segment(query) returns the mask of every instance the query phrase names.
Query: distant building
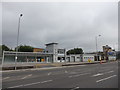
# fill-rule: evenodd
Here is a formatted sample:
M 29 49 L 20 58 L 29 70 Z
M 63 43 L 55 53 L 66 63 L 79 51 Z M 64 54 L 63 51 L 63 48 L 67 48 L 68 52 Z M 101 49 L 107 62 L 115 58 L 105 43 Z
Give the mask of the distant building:
M 107 46 L 103 46 L 103 52 L 107 52 L 105 51 L 109 52 L 107 51 L 112 51 L 112 48 L 110 46 L 106 45 Z
M 45 49 L 41 48 L 34 48 L 33 52 L 17 52 L 18 60 L 16 61 L 21 62 L 64 62 L 65 60 L 65 56 L 66 54 L 65 49 L 61 49 L 61 47 L 59 50 L 58 45 L 58 43 L 49 43 L 44 45 L 46 45 L 46 48 Z M 15 60 L 15 58 L 16 52 L 5 51 L 4 54 L 4 61 L 9 62 L 14 62 Z
M 71 55 L 67 55 L 66 58 L 66 62 L 87 62 L 91 61 L 91 62 L 95 61 L 95 54 L 69 54 Z
M 116 53 L 115 50 L 113 50 L 110 46 L 106 45 L 107 46 L 103 46 L 103 51 L 104 59 L 107 60 L 112 59 L 110 58 L 115 58 L 116 57 Z
M 33 52 L 17 52 L 17 62 L 35 62 L 46 63 L 61 62 L 87 62 L 92 61 L 107 60 L 111 60 L 116 59 L 116 58 L 115 54 L 110 53 L 113 52 L 112 48 L 107 45 L 105 46 L 103 46 L 103 52 L 99 52 L 98 55 L 98 56 L 97 58 L 95 53 L 79 54 L 74 54 L 66 55 L 66 50 L 64 48 L 60 48 L 58 47 L 58 43 L 49 43 L 44 45 L 46 45 L 46 48 L 34 48 Z M 3 60 L 6 62 L 15 62 L 15 60 L 16 52 L 10 51 L 4 51 L 3 56 Z
M 49 43 L 47 44 L 46 45 L 46 49 L 45 50 L 49 53 L 53 53 L 53 62 L 64 62 L 65 60 L 65 58 L 66 54 L 65 49 L 59 49 L 58 47 L 58 43 Z
M 34 47 L 33 52 L 43 52 L 45 50 L 42 48 L 35 48 Z

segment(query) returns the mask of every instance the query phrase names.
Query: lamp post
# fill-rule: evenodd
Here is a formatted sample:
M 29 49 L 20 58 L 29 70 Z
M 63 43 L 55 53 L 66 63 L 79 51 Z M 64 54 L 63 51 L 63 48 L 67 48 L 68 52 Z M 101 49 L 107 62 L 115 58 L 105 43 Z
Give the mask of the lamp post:
M 98 62 L 97 52 L 98 54 L 98 45 L 97 38 L 101 36 L 102 35 L 99 35 L 95 37 L 96 45 L 96 59 Z
M 18 23 L 18 27 L 17 40 L 17 45 L 16 50 L 15 63 L 15 71 L 17 69 L 16 67 L 18 56 L 17 58 L 18 49 L 19 37 L 20 26 L 20 22 L 21 18 L 23 15 L 24 14 L 20 14 Z
M 64 60 L 66 64 L 66 49 L 64 47 Z

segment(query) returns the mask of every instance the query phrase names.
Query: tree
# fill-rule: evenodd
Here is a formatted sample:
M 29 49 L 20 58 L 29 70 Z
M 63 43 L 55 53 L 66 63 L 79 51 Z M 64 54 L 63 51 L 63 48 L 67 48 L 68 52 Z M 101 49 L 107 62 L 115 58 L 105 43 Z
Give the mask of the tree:
M 67 51 L 67 55 L 74 54 L 83 54 L 83 52 L 82 48 L 75 48 Z
M 0 45 L 0 55 L 4 54 L 3 53 L 3 51 L 14 51 L 7 46 L 5 45 Z
M 2 47 L 2 52 L 5 51 L 10 51 L 10 48 L 8 46 L 4 45 L 0 46 Z
M 21 52 L 33 52 L 33 47 L 31 46 L 25 45 L 22 45 L 18 46 L 18 51 Z M 16 48 L 15 49 L 16 51 Z

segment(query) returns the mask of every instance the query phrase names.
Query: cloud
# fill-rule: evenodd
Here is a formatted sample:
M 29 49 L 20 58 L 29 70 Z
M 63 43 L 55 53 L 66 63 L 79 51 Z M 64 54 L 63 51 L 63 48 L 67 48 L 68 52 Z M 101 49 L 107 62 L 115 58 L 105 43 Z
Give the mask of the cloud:
M 117 33 L 118 35 L 118 28 L 117 30 L 118 25 L 117 18 L 118 20 L 117 13 L 117 3 L 110 2 L 106 3 L 107 2 L 101 3 L 97 3 L 93 2 L 89 3 L 69 3 L 71 2 L 63 3 L 57 3 L 53 2 L 47 3 L 49 2 L 43 3 L 27 3 L 23 2 L 25 3 L 3 3 L 3 43 L 6 44 L 11 47 L 15 47 L 16 45 L 17 30 L 18 24 L 18 18 L 20 13 L 23 13 L 23 17 L 21 18 L 21 22 L 20 35 L 19 44 L 24 44 L 31 45 L 35 47 L 45 47 L 44 44 L 51 42 L 58 42 L 60 47 L 69 49 L 70 48 L 79 47 L 77 46 L 84 48 L 85 53 L 86 52 L 95 51 L 95 36 L 101 34 L 101 36 L 98 41 L 100 41 L 99 43 L 99 47 L 97 47 L 101 50 L 102 45 L 110 44 L 111 45 L 116 43 L 118 38 Z

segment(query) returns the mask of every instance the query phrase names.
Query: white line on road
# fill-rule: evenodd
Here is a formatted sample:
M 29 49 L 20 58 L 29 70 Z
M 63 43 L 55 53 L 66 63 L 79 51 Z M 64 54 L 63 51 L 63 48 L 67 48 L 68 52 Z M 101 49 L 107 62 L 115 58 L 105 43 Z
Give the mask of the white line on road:
M 33 85 L 41 83 L 41 84 L 44 83 L 50 82 L 54 80 L 47 80 L 45 81 L 32 83 L 21 85 L 10 87 L 7 88 L 14 88 L 27 86 Z
M 99 73 L 92 76 L 93 77 L 99 76 L 104 74 L 103 73 Z
M 101 76 L 102 75 L 114 72 L 115 71 L 110 71 L 103 73 L 99 73 L 92 76 L 93 77 Z
M 108 71 L 110 72 L 105 72 L 105 74 L 115 72 L 113 71 Z
M 1 80 L 9 79 L 11 77 L 6 77 Z
M 96 81 L 97 83 L 105 80 L 109 79 L 113 77 L 116 77 L 118 75 L 114 75 L 106 78 L 101 79 Z
M 50 75 L 52 73 L 50 72 L 47 74 Z
M 8 87 L 9 88 L 13 88 L 22 87 L 24 85 L 17 85 L 19 86 Z
M 43 83 L 50 82 L 54 80 L 47 80 L 42 82 L 40 83 Z
M 77 74 L 79 72 L 71 72 L 68 74 Z
M 75 90 L 81 88 L 79 87 L 74 87 L 76 88 L 72 88 L 71 90 Z
M 65 73 L 68 73 L 68 71 L 65 71 Z
M 100 72 L 102 72 L 107 71 L 112 69 L 110 68 L 108 69 L 104 68 L 100 68 L 103 69 L 98 71 Z
M 72 75 L 74 76 L 69 76 L 69 78 L 76 77 L 80 77 L 78 76 L 90 74 L 91 73 L 82 73 L 84 74 Z
M 36 83 L 32 83 L 23 85 L 24 86 L 28 86 L 38 84 L 42 82 L 34 82 Z
M 24 79 L 33 75 L 31 74 L 28 75 L 20 79 Z

